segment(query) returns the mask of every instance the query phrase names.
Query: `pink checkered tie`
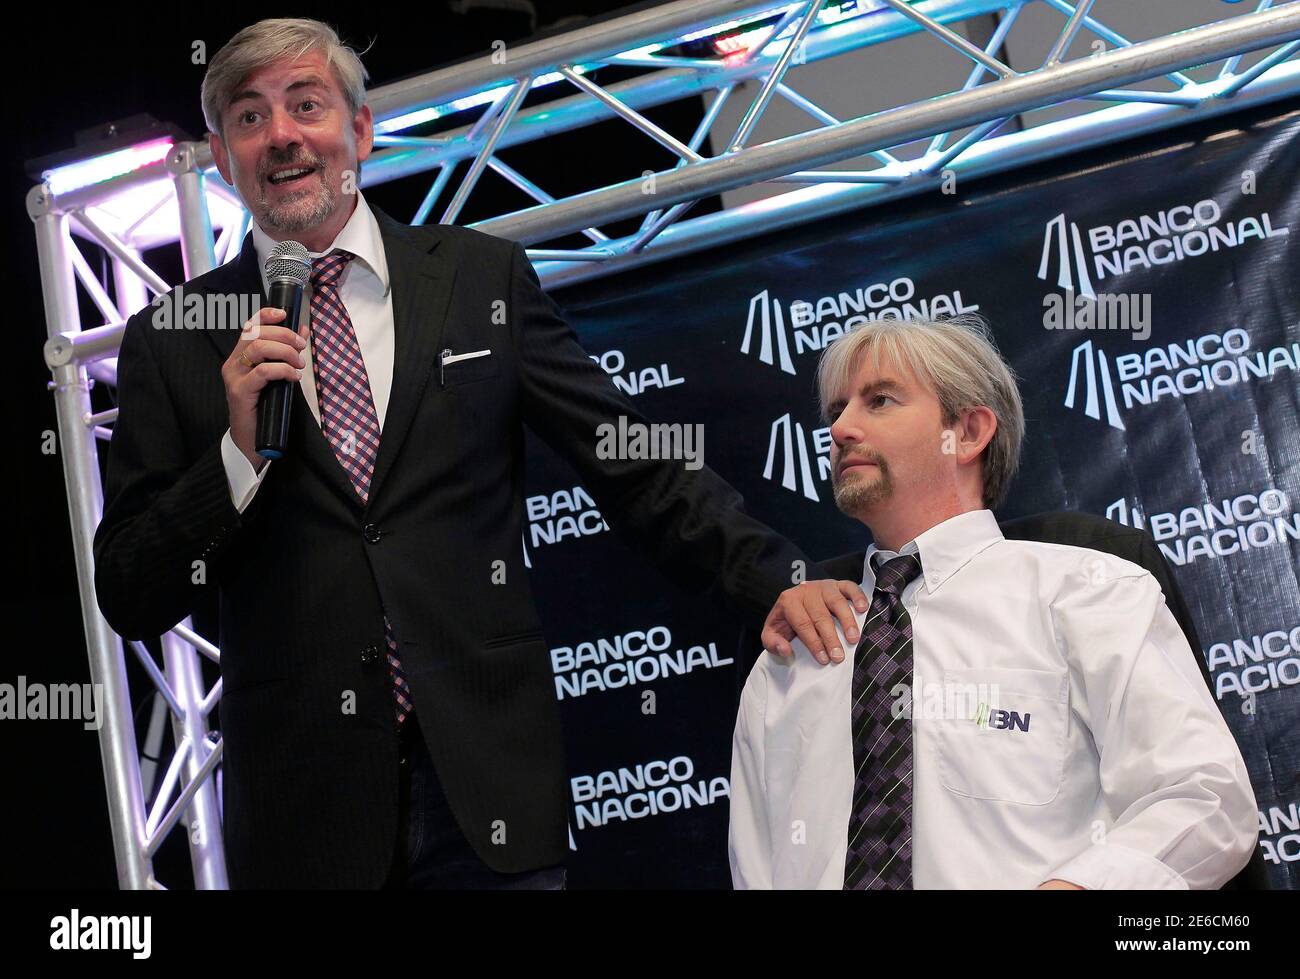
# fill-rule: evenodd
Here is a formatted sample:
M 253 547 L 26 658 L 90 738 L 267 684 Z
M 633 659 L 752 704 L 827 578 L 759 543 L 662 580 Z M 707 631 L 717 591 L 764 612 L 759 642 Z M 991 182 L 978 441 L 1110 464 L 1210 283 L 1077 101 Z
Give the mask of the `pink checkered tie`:
M 351 319 L 339 296 L 338 282 L 353 254 L 338 249 L 313 261 L 311 278 L 312 292 L 310 307 L 312 355 L 322 431 L 364 504 L 366 500 L 380 441 L 380 429 L 364 364 Z M 387 659 L 395 697 L 397 722 L 401 725 L 413 708 L 410 686 L 401 668 L 392 628 L 385 614 L 384 618 Z

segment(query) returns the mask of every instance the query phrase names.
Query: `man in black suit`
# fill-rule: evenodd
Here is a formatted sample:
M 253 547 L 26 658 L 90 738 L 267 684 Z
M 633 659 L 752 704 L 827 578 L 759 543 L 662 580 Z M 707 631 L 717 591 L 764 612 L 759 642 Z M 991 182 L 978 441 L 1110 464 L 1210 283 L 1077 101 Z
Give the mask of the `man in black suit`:
M 519 245 L 454 226 L 406 227 L 365 202 L 354 181 L 373 144 L 361 63 L 327 26 L 308 20 L 271 20 L 243 30 L 211 61 L 202 91 L 210 143 L 219 170 L 251 210 L 255 225 L 237 260 L 183 284 L 186 296 L 267 298 L 262 264 L 276 241 L 297 240 L 313 255 L 312 278 L 299 324 L 266 309 L 244 322 L 204 322 L 204 329 L 158 329 L 158 314 L 178 291 L 129 318 L 119 356 L 119 413 L 109 454 L 104 517 L 95 537 L 96 589 L 105 619 L 125 638 L 157 636 L 185 617 L 213 585 L 220 596 L 225 845 L 232 886 L 374 887 L 405 880 L 478 886 L 555 886 L 566 850 L 566 792 L 559 717 L 521 551 L 524 423 L 575 466 L 609 522 L 685 589 L 709 590 L 740 614 L 787 636 L 835 614 L 851 630 L 850 600 L 866 605 L 856 583 L 820 581 L 789 587 L 808 563 L 798 549 L 743 513 L 741 496 L 707 468 L 690 471 L 678 462 L 598 458 L 600 425 L 644 420 L 582 350 Z M 270 463 L 254 451 L 258 396 L 275 379 L 294 383 L 289 450 Z

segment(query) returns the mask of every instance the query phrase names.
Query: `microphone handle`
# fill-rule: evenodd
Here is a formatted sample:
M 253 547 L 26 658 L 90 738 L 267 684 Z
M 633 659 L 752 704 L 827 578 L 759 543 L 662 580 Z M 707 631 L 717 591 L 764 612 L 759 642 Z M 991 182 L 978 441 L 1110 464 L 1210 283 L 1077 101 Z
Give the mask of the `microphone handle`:
M 270 459 L 281 458 L 287 450 L 288 435 L 294 382 L 276 379 L 264 387 L 259 397 L 255 449 L 258 455 Z M 269 283 L 268 307 L 284 310 L 287 314 L 283 324 L 297 331 L 304 288 L 292 282 L 278 280 Z

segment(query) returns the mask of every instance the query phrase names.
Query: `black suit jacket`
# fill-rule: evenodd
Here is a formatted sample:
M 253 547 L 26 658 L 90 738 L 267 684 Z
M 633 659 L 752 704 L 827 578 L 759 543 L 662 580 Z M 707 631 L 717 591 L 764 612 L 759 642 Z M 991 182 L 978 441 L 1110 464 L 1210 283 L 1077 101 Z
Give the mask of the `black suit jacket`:
M 558 707 L 522 555 L 525 423 L 575 466 L 609 523 L 686 590 L 707 591 L 747 619 L 761 622 L 803 553 L 743 512 L 741 496 L 708 469 L 689 471 L 679 462 L 598 460 L 596 431 L 603 422 L 645 420 L 583 351 L 518 244 L 455 226 L 406 227 L 374 208 L 390 271 L 396 337 L 392 389 L 367 505 L 362 505 L 295 385 L 290 452 L 275 462 L 242 515 L 232 504 L 219 448 L 229 420 L 220 369 L 239 337 L 235 330 L 155 330 L 147 307 L 127 322 L 119 359 L 119 413 L 108 455 L 104 515 L 94 541 L 96 590 L 105 619 L 124 638 L 156 637 L 191 612 L 204 587 L 219 590 L 225 839 L 231 886 L 376 887 L 389 869 L 398 820 L 397 726 L 384 656 L 383 613 L 389 615 L 426 740 L 458 823 L 482 860 L 499 872 L 517 872 L 562 862 L 567 852 L 567 796 Z M 263 293 L 250 234 L 238 259 L 184 284 L 186 293 Z M 441 349 L 493 352 L 446 366 L 444 382 L 434 361 Z M 197 562 L 203 562 L 207 585 L 195 585 Z M 494 569 L 505 566 L 505 583 L 493 583 Z M 503 300 L 507 323 L 492 322 Z
M 1064 511 L 1038 514 L 1000 522 L 1000 529 L 1006 539 L 1039 541 L 1090 548 L 1109 553 L 1143 567 L 1155 577 L 1164 594 L 1166 603 L 1185 634 L 1201 673 L 1212 694 L 1214 687 L 1191 613 L 1168 565 L 1153 538 L 1145 531 L 1082 512 Z M 816 567 L 820 574 L 839 580 L 862 581 L 866 550 L 848 553 L 819 563 Z M 1269 876 L 1261 853 L 1256 846 L 1247 865 L 1224 885 L 1224 889 L 1270 889 Z M 738 659 L 738 680 L 741 690 L 758 655 L 763 655 L 755 630 L 747 627 L 742 634 L 742 654 Z

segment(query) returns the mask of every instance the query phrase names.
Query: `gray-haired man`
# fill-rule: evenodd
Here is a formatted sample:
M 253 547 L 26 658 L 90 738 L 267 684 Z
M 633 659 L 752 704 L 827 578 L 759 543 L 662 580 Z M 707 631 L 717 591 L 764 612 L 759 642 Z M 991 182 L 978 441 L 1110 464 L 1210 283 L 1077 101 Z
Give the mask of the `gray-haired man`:
M 823 626 L 833 611 L 852 627 L 847 599 L 864 599 L 855 582 L 790 585 L 794 568 L 807 562 L 799 550 L 744 513 L 737 493 L 709 469 L 685 469 L 671 461 L 602 458 L 596 447 L 602 426 L 646 422 L 583 351 L 518 244 L 450 225 L 407 227 L 366 202 L 357 181 L 374 142 L 362 63 L 326 24 L 276 18 L 241 30 L 211 61 L 201 92 L 213 158 L 254 218 L 239 259 L 184 284 L 185 293 L 266 297 L 265 260 L 277 241 L 297 240 L 314 258 L 300 323 L 266 309 L 247 322 L 156 332 L 145 309 L 126 324 L 119 359 L 119 413 L 109 453 L 104 516 L 95 540 L 97 594 L 106 619 L 125 638 L 157 637 L 190 612 L 210 583 L 220 591 L 225 845 L 235 887 L 558 886 L 564 879 L 567 798 L 559 713 L 522 556 L 523 425 L 528 425 L 573 465 L 609 520 L 684 588 L 715 591 L 737 611 L 792 636 L 786 613 Z M 289 452 L 271 463 L 255 453 L 254 429 L 260 393 L 276 379 L 294 384 Z

